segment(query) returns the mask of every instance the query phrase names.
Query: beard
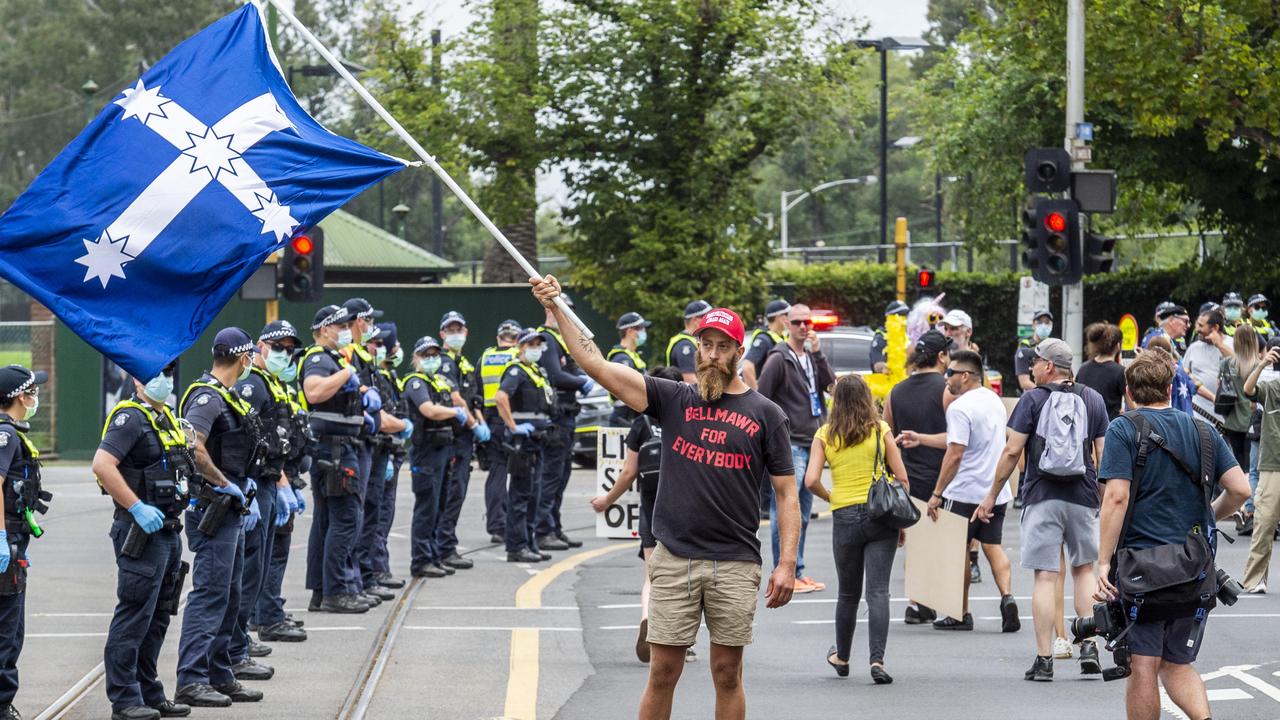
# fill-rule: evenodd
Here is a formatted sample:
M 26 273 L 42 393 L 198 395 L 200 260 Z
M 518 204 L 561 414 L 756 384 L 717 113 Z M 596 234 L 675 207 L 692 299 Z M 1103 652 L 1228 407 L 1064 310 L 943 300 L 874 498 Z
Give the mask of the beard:
M 714 403 L 720 399 L 737 374 L 738 358 L 734 355 L 724 366 L 710 361 L 705 361 L 699 356 L 696 366 L 697 383 L 700 396 L 706 402 Z

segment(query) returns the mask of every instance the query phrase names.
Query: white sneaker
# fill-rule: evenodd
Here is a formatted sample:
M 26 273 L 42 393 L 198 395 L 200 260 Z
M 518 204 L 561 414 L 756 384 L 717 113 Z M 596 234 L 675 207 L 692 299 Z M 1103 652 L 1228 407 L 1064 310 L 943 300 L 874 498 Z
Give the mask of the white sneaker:
M 1252 588 L 1246 590 L 1247 594 L 1266 594 L 1267 590 L 1266 581 L 1262 581 Z
M 1070 659 L 1073 655 L 1073 649 L 1071 643 L 1065 638 L 1059 637 L 1055 639 L 1053 646 L 1053 657 L 1056 659 Z

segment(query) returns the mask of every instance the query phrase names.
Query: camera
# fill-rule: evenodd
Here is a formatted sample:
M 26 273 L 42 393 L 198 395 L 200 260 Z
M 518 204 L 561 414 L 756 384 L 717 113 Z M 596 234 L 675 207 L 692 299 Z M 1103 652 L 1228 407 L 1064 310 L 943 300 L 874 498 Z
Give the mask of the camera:
M 1098 603 L 1093 606 L 1093 613 L 1091 617 L 1077 617 L 1072 620 L 1071 629 L 1075 642 L 1079 643 L 1096 635 L 1107 640 L 1106 648 L 1112 653 L 1115 666 L 1103 670 L 1102 674 L 1104 682 L 1127 678 L 1130 674 L 1130 656 L 1128 645 L 1123 636 L 1129 624 L 1122 603 L 1116 599 L 1108 602 Z
M 1220 568 L 1216 572 L 1216 578 L 1218 586 L 1217 600 L 1227 606 L 1232 606 L 1237 602 L 1239 597 L 1244 591 L 1242 584 L 1230 576 Z

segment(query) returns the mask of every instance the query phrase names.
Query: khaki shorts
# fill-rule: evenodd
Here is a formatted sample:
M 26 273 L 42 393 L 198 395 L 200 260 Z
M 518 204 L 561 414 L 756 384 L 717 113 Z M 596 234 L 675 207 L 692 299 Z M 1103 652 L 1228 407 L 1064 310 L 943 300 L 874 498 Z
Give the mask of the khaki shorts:
M 762 572 L 760 564 L 746 561 L 691 560 L 675 556 L 659 541 L 647 564 L 647 573 L 651 586 L 647 642 L 663 645 L 683 647 L 693 646 L 704 617 L 713 643 L 725 646 L 745 646 L 751 644 L 753 637 L 753 624 Z

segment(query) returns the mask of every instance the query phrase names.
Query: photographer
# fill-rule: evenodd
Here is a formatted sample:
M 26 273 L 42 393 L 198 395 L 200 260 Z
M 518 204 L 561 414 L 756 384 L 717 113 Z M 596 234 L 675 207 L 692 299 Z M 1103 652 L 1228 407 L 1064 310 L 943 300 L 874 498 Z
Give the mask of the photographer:
M 1119 590 L 1113 563 L 1124 569 L 1126 576 L 1142 577 L 1132 571 L 1141 568 L 1142 550 L 1184 545 L 1191 557 L 1197 547 L 1211 560 L 1213 520 L 1229 517 L 1249 496 L 1248 482 L 1221 436 L 1212 432 L 1202 435 L 1196 421 L 1169 406 L 1174 369 L 1168 352 L 1153 348 L 1139 356 L 1126 370 L 1128 402 L 1137 409 L 1118 418 L 1108 428 L 1099 476 L 1106 488 L 1101 511 L 1099 586 L 1095 599 L 1101 602 L 1120 600 L 1119 611 L 1104 614 L 1125 625 L 1133 600 Z M 1114 641 L 1123 640 L 1131 660 L 1126 696 L 1127 717 L 1131 720 L 1155 720 L 1161 714 L 1158 678 L 1174 701 L 1191 720 L 1203 720 L 1210 716 L 1207 695 L 1199 674 L 1192 668 L 1204 631 L 1204 607 L 1184 606 L 1152 590 L 1129 627 L 1098 627 L 1099 633 Z M 1201 486 L 1202 442 L 1207 439 L 1213 449 L 1212 474 L 1224 490 L 1211 505 L 1213 518 L 1208 517 L 1209 490 Z M 1224 577 L 1220 574 L 1211 591 L 1216 592 Z M 1123 666 L 1121 650 L 1117 652 L 1117 663 Z M 1136 475 L 1137 488 L 1130 488 Z

